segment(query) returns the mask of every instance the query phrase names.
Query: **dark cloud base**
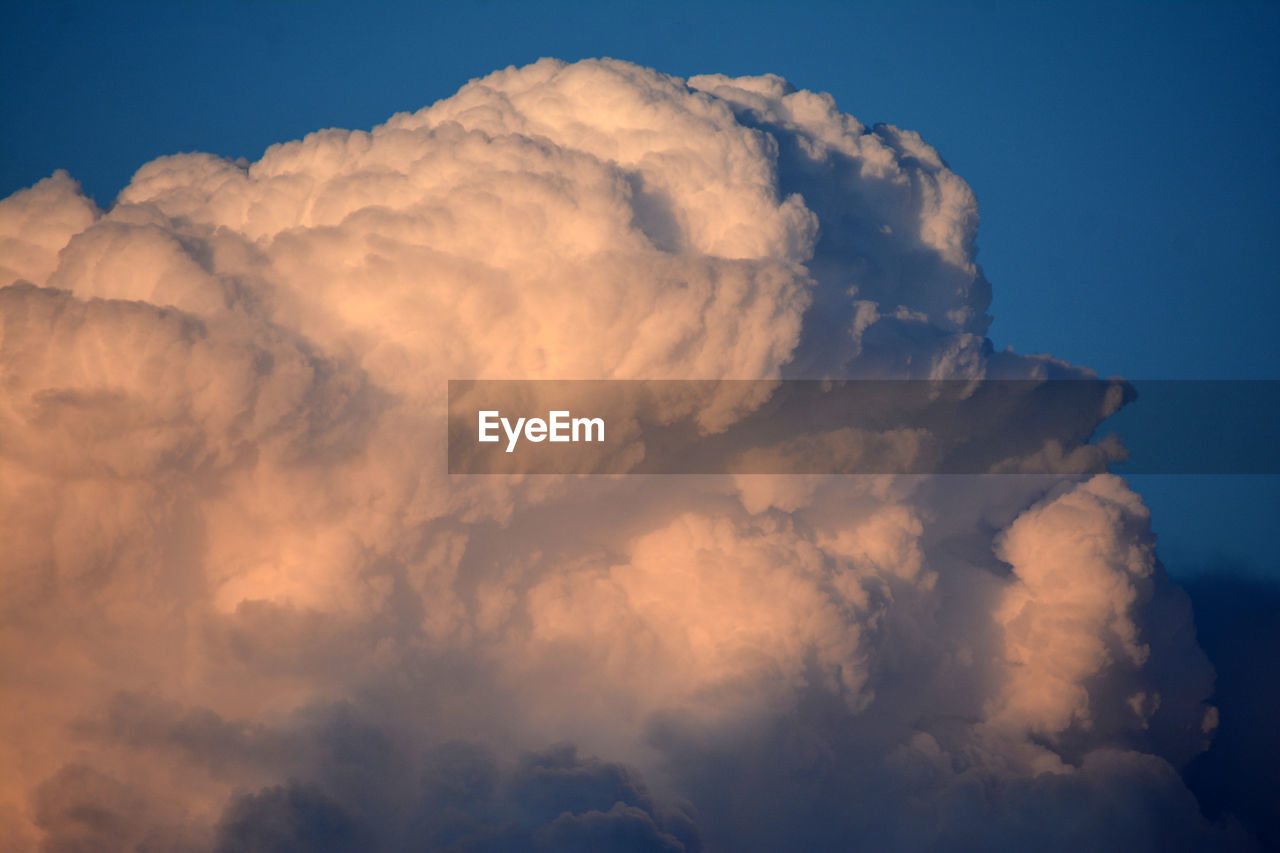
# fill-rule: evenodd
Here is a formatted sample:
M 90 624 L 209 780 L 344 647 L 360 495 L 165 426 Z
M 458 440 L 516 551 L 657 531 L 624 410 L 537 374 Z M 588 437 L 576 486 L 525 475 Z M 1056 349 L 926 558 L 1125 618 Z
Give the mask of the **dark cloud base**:
M 1280 680 L 1274 676 L 1276 661 L 1280 659 L 1280 584 L 1251 578 L 1240 566 L 1218 565 L 1186 582 L 1195 612 L 1198 641 L 1215 665 L 1216 677 L 1214 700 L 1220 711 L 1219 725 L 1209 749 L 1191 761 L 1184 774 L 1189 788 L 1194 792 L 1206 817 L 1215 820 L 1236 817 L 1254 832 L 1265 850 L 1280 850 L 1280 733 L 1275 725 L 1276 709 L 1280 707 Z

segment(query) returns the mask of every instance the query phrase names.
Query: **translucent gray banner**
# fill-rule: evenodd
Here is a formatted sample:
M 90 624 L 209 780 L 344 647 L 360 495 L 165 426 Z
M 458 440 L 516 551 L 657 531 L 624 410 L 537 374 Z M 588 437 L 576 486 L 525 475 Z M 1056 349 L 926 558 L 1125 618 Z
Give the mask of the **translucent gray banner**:
M 1280 380 L 990 380 L 969 381 L 873 380 L 450 380 L 449 385 L 448 461 L 451 474 L 1086 474 L 1110 471 L 1133 474 L 1280 474 Z

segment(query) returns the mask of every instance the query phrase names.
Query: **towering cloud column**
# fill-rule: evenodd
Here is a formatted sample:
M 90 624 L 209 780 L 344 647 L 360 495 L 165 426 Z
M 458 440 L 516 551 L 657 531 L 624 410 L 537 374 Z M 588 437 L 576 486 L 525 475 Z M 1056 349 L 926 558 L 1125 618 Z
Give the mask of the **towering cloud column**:
M 1090 373 L 1049 358 L 995 352 L 986 338 L 990 288 L 975 260 L 976 204 L 970 189 L 916 133 L 861 122 L 777 77 L 678 79 L 620 61 L 541 62 L 474 81 L 450 98 L 367 131 L 326 130 L 271 147 L 253 164 L 188 153 L 146 163 L 106 212 L 62 172 L 0 202 L 0 763 L 0 846 L 19 850 L 810 849 L 990 849 L 998 845 L 1117 850 L 1138 837 L 1163 850 L 1219 843 L 1176 773 L 1211 735 L 1210 670 L 1193 641 L 1186 607 L 1161 574 L 1141 499 L 1115 477 L 450 477 L 446 472 L 446 381 L 451 378 L 1070 378 Z M 754 402 L 685 400 L 731 422 Z

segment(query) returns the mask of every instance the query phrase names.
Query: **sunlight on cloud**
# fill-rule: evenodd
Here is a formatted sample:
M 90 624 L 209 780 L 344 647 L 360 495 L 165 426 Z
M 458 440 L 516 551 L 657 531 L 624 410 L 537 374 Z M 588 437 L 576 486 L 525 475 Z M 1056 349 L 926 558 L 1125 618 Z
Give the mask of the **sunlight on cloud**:
M 990 288 L 975 260 L 977 205 L 970 189 L 915 132 L 863 124 L 776 76 L 675 78 L 619 61 L 541 62 L 473 81 L 452 97 L 364 132 L 329 129 L 271 147 L 251 165 L 193 153 L 145 163 L 109 210 L 98 210 L 62 172 L 0 202 L 0 534 L 2 553 L 0 838 L 46 849 L 195 850 L 328 849 L 549 849 L 740 850 L 836 846 L 854 834 L 880 849 L 935 849 L 959 838 L 979 848 L 1031 839 L 1049 807 L 1091 841 L 1126 838 L 1108 826 L 1156 827 L 1174 850 L 1215 840 L 1176 773 L 1208 741 L 1212 672 L 1190 635 L 1190 611 L 1155 561 L 1146 507 L 1119 478 L 969 477 L 449 477 L 444 442 L 448 378 L 1066 378 L 1089 372 L 1048 358 L 994 352 L 985 337 Z M 752 401 L 697 399 L 683 404 L 731 419 Z

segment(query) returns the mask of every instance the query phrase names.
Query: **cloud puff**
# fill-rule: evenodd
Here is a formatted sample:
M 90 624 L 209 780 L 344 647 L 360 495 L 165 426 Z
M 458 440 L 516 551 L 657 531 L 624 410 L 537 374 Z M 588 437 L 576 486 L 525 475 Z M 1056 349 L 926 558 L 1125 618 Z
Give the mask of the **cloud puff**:
M 846 849 L 855 836 L 898 850 L 1002 846 L 1197 848 L 1238 831 L 1201 820 L 1177 773 L 1212 731 L 1211 671 L 1192 639 L 1185 604 L 1160 572 L 1142 500 L 1117 478 L 941 477 L 450 478 L 445 472 L 445 392 L 448 378 L 1045 378 L 1089 375 L 1053 359 L 994 352 L 985 336 L 990 288 L 973 256 L 978 213 L 971 190 L 917 134 L 844 116 L 829 96 L 794 90 L 780 78 L 671 77 L 619 61 L 542 62 L 472 81 L 453 97 L 365 132 L 328 130 L 272 147 L 254 164 L 189 153 L 146 163 L 107 211 L 98 210 L 63 172 L 0 202 L 0 538 L 4 543 L 0 671 L 4 683 L 0 836 L 48 850 L 591 849 L 661 850 Z M 751 401 L 687 400 L 730 420 Z M 1092 413 L 1061 433 L 1088 435 Z

